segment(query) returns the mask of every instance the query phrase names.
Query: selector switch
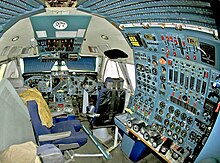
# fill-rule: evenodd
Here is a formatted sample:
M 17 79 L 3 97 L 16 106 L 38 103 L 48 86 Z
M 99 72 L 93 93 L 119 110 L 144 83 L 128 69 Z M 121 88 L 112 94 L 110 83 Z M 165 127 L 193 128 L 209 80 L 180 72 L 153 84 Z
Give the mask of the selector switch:
M 183 95 L 182 98 L 185 102 L 186 101 L 188 100 L 188 97 L 185 95 Z

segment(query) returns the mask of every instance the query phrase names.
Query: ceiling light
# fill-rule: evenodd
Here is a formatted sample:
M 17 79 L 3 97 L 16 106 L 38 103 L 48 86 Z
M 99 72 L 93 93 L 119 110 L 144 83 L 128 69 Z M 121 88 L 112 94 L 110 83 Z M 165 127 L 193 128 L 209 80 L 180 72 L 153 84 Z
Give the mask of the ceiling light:
M 12 38 L 12 41 L 17 41 L 19 38 L 19 36 L 14 36 L 16 37 Z
M 105 40 L 108 40 L 109 39 L 108 36 L 104 35 L 101 35 L 101 38 Z

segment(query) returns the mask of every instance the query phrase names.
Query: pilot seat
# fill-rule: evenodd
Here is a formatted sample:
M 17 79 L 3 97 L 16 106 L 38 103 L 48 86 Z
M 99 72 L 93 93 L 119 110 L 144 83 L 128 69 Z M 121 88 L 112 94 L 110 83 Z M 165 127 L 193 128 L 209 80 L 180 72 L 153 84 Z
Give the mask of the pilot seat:
M 87 109 L 87 115 L 90 125 L 90 127 L 92 131 L 94 136 L 98 138 L 100 141 L 104 143 L 112 139 L 112 138 L 108 133 L 107 128 L 111 128 L 115 127 L 114 122 L 114 117 L 118 114 L 123 112 L 125 103 L 125 98 L 126 92 L 124 88 L 123 87 L 124 80 L 121 78 L 113 78 L 107 77 L 105 81 L 104 86 L 99 92 L 95 108 L 94 108 L 91 112 L 89 108 L 91 108 L 90 105 Z

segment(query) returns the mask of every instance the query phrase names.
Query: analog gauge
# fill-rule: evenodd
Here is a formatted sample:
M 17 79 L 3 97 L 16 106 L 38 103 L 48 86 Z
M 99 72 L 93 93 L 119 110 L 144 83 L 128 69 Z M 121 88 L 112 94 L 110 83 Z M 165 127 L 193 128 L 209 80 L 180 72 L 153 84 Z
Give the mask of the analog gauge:
M 158 69 L 154 68 L 152 70 L 153 75 L 157 75 L 157 70 Z
M 214 66 L 215 64 L 215 46 L 208 44 L 200 42 L 200 47 L 198 47 L 198 50 L 202 51 L 201 52 L 201 58 L 202 62 L 207 63 Z
M 190 136 L 190 139 L 194 140 L 196 137 L 196 133 L 192 131 L 192 133 L 191 131 L 189 138 Z
M 174 122 L 176 122 L 176 117 L 174 115 L 172 118 L 173 123 Z
M 161 75 L 160 77 L 160 81 L 163 83 L 166 82 L 166 78 L 165 75 Z
M 188 125 L 185 126 L 185 127 L 188 132 L 190 130 L 190 126 Z
M 170 113 L 167 113 L 166 116 L 167 119 L 170 119 L 171 115 Z
M 184 121 L 185 121 L 187 117 L 186 113 L 182 113 L 181 115 L 181 119 Z
M 166 69 L 163 65 L 162 68 L 162 74 L 166 74 Z
M 172 113 L 174 112 L 174 107 L 172 106 L 169 107 L 169 112 Z
M 175 125 L 172 121 L 172 123 L 170 123 L 170 129 L 173 130 L 175 129 Z
M 164 101 L 160 101 L 159 104 L 160 108 L 164 109 L 166 105 Z
M 186 137 L 187 131 L 186 130 L 182 130 L 181 132 L 181 136 L 184 137 Z
M 176 133 L 180 133 L 181 129 L 180 125 L 179 127 L 178 125 L 175 129 Z
M 180 144 L 183 144 L 183 138 L 180 137 L 178 140 L 179 145 Z
M 160 116 L 161 115 L 163 115 L 163 110 L 161 108 L 159 111 Z
M 166 119 L 164 121 L 165 126 L 168 126 L 169 125 L 169 121 L 170 120 Z
M 187 118 L 187 122 L 190 126 L 192 124 L 193 120 L 193 118 L 191 116 Z
M 174 111 L 176 112 L 174 113 L 176 117 L 179 117 L 180 113 L 180 110 L 178 109 Z
M 158 64 L 157 65 L 157 61 L 153 60 L 152 63 L 154 68 L 157 68 Z
M 172 135 L 172 131 L 171 130 L 167 130 L 167 135 L 170 136 Z
M 181 127 L 184 127 L 185 124 L 184 121 L 181 121 L 180 124 Z
M 172 136 L 173 140 L 177 140 L 178 138 L 178 136 L 175 132 Z

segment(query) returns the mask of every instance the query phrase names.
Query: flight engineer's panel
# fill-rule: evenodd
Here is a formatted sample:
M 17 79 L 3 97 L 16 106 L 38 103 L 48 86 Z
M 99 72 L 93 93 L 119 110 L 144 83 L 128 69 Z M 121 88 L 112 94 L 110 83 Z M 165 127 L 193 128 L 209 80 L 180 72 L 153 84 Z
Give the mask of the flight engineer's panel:
M 135 130 L 136 133 L 142 132 L 143 139 L 150 142 L 155 149 L 160 146 L 159 152 L 167 158 L 171 158 L 173 161 L 182 162 L 194 162 L 209 137 L 219 112 L 220 88 L 220 56 L 219 41 L 215 39 L 212 35 L 201 32 L 187 30 L 183 31 L 179 31 L 169 28 L 152 28 L 148 29 L 140 28 L 127 28 L 122 32 L 134 51 L 134 56 L 136 71 L 136 89 L 132 108 L 135 113 L 135 119 L 128 122 L 128 126 Z M 141 130 L 139 126 L 143 126 L 143 121 L 145 124 L 145 128 Z M 166 146 L 166 150 L 161 147 Z

